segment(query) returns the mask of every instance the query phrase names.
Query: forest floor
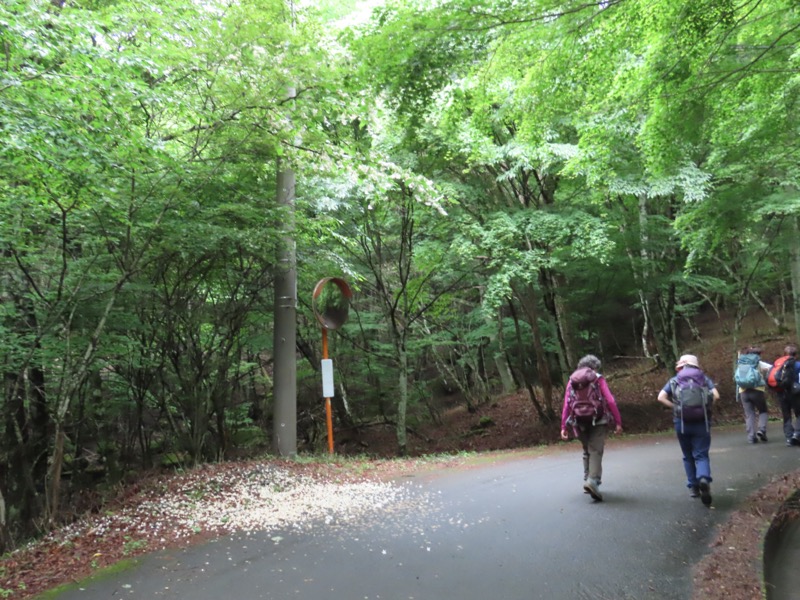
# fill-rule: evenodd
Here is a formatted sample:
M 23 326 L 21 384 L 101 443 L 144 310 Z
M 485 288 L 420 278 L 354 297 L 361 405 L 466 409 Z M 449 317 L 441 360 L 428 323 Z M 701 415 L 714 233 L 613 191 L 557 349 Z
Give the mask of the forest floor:
M 309 519 L 335 516 L 338 511 L 369 510 L 394 492 L 381 484 L 409 472 L 443 465 L 466 465 L 476 454 L 558 444 L 559 422 L 542 424 L 526 392 L 498 397 L 470 412 L 453 397 L 441 399 L 437 423 L 415 424 L 409 437 L 409 458 L 396 459 L 396 440 L 392 426 L 367 426 L 356 432 L 342 432 L 337 441 L 337 459 L 239 461 L 210 465 L 184 473 L 157 473 L 118 489 L 114 498 L 96 507 L 79 523 L 57 531 L 38 542 L 0 558 L 0 597 L 28 599 L 56 586 L 79 581 L 103 568 L 164 547 L 181 547 L 202 542 L 240 526 L 253 529 L 285 525 L 300 526 Z M 762 599 L 762 560 L 764 535 L 788 497 L 800 487 L 800 471 L 777 478 L 756 492 L 719 528 L 704 560 L 694 569 L 694 600 Z M 669 374 L 646 359 L 619 357 L 610 359 L 603 370 L 619 405 L 626 435 L 671 430 L 670 412 L 654 401 Z M 716 381 L 722 397 L 714 412 L 717 423 L 740 423 L 743 417 L 731 383 L 733 345 L 723 334 L 689 342 L 683 351 L 697 354 L 706 372 Z M 278 503 L 272 491 L 264 506 L 249 510 L 246 524 L 228 518 L 239 513 L 237 503 L 255 481 L 287 496 Z M 754 327 L 747 334 L 764 348 L 763 359 L 770 361 L 779 356 L 787 338 Z M 779 414 L 773 397 L 771 403 L 770 443 L 783 444 Z M 203 515 L 191 522 L 180 518 L 189 504 Z M 293 506 L 291 512 L 276 514 L 274 505 Z M 325 504 L 331 498 L 345 506 Z M 146 538 L 137 533 L 145 529 L 151 532 Z M 714 331 L 713 319 L 704 330 Z M 345 491 L 332 493 L 330 485 Z M 552 407 L 560 415 L 560 405 Z

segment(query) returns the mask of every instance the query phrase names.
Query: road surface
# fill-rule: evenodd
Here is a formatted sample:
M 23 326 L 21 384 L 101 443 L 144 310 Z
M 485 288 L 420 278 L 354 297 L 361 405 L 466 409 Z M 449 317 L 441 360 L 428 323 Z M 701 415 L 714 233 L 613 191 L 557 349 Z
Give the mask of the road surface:
M 61 600 L 155 599 L 330 600 L 502 600 L 567 599 L 606 600 L 687 599 L 691 593 L 691 568 L 705 553 L 718 525 L 751 493 L 774 475 L 800 468 L 800 448 L 786 448 L 779 436 L 767 444 L 747 445 L 742 426 L 714 431 L 712 445 L 713 504 L 710 510 L 687 494 L 678 444 L 673 436 L 647 436 L 639 440 L 609 439 L 604 460 L 603 503 L 596 503 L 583 493 L 580 447 L 575 442 L 566 449 L 520 455 L 502 462 L 411 477 L 402 484 L 414 488 L 412 501 L 353 524 L 321 524 L 307 533 L 283 532 L 230 536 L 200 547 L 149 555 L 133 569 L 85 584 L 57 596 Z

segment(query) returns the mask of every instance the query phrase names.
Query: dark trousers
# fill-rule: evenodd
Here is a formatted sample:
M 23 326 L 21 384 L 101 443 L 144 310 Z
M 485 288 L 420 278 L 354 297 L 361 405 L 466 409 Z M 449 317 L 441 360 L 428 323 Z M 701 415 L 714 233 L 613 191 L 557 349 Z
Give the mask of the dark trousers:
M 789 440 L 794 436 L 800 439 L 800 395 L 794 395 L 788 392 L 780 391 L 777 395 L 783 419 L 783 428 L 786 439 Z
M 709 452 L 711 441 L 710 431 L 704 422 L 681 423 L 676 420 L 675 427 L 677 436 L 683 456 L 683 463 L 687 479 L 687 487 L 693 487 L 698 485 L 698 480 L 703 477 L 711 481 L 711 476 Z

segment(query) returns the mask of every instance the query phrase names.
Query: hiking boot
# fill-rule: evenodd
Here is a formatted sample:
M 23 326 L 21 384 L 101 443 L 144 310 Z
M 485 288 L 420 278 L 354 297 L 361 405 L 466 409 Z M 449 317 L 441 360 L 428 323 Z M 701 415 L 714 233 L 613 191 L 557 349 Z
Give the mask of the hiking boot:
M 758 440 L 765 443 L 768 441 L 767 436 L 765 431 L 761 430 L 759 430 L 756 434 Z
M 791 447 L 795 445 L 794 440 L 794 438 L 787 438 L 786 441 L 786 445 L 787 447 Z
M 585 493 L 590 494 L 593 499 L 597 501 L 602 501 L 603 498 L 601 493 L 599 490 L 598 485 L 594 480 L 590 478 L 584 484 L 583 488 Z
M 694 485 L 690 487 L 690 497 L 692 498 L 696 498 L 700 497 L 700 490 L 698 485 Z
M 790 441 L 790 445 L 795 446 L 800 446 L 800 436 L 796 435 L 794 435 L 788 440 Z
M 698 486 L 701 499 L 702 503 L 706 506 L 711 506 L 712 498 L 710 490 L 710 483 L 707 478 L 703 477 L 704 478 L 700 478 Z
M 755 438 L 748 438 L 748 444 L 756 444 L 758 440 Z

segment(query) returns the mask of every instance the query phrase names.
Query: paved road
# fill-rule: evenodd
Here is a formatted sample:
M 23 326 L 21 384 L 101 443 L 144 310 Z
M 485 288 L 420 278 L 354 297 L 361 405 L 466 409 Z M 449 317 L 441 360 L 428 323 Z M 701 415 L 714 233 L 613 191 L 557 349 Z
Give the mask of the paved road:
M 229 537 L 201 547 L 152 555 L 131 571 L 120 573 L 59 596 L 61 600 L 103 600 L 115 598 L 216 600 L 223 598 L 286 600 L 441 600 L 455 598 L 462 600 L 604 599 L 611 600 L 687 599 L 691 591 L 690 568 L 702 557 L 714 536 L 714 529 L 748 494 L 768 481 L 772 475 L 800 468 L 800 448 L 785 448 L 781 441 L 747 446 L 742 428 L 715 431 L 712 445 L 713 505 L 711 510 L 687 496 L 677 443 L 673 436 L 648 437 L 640 441 L 610 440 L 604 462 L 604 503 L 595 503 L 582 492 L 580 446 L 539 456 L 529 455 L 479 467 L 411 478 L 405 483 L 415 489 L 413 502 L 347 527 L 321 526 L 305 534 L 289 532 Z

